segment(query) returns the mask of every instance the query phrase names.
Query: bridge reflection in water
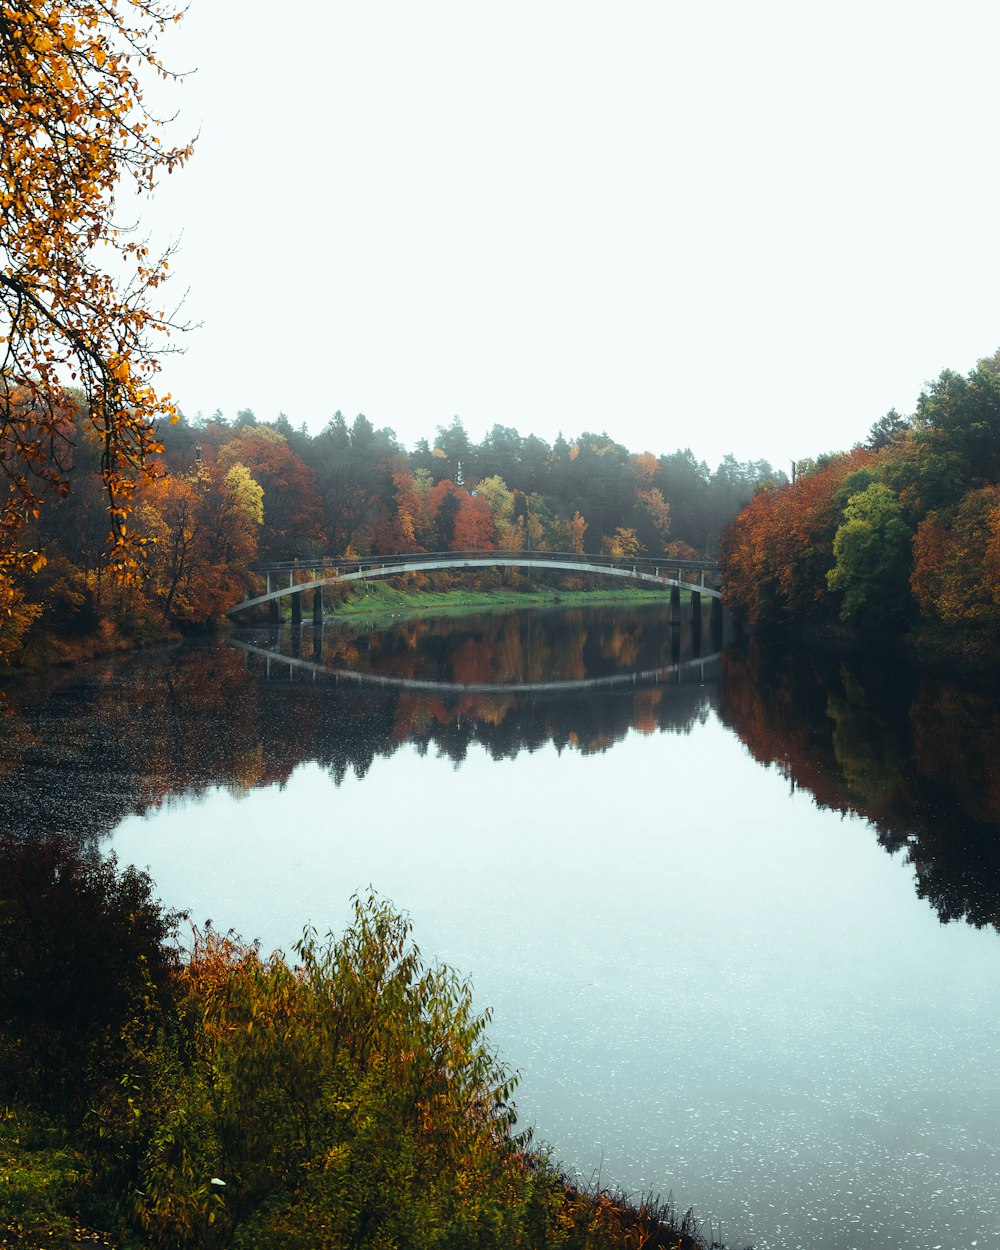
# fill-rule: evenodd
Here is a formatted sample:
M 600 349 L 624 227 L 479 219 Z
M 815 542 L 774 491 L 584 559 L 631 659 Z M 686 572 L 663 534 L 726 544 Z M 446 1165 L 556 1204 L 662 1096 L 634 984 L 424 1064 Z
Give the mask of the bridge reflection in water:
M 685 659 L 659 668 L 591 678 L 565 679 L 531 682 L 472 682 L 462 683 L 379 674 L 333 666 L 284 652 L 278 647 L 266 647 L 240 639 L 230 639 L 230 645 L 266 660 L 267 675 L 285 668 L 290 678 L 295 671 L 342 680 L 352 681 L 360 684 L 439 693 L 518 694 L 555 694 L 620 686 L 639 686 L 672 682 L 676 684 L 704 684 L 711 670 L 717 670 L 721 652 Z M 313 630 L 313 649 L 322 656 L 322 625 Z
M 701 605 L 687 604 L 676 615 L 650 604 L 643 610 L 549 608 L 435 618 L 409 617 L 390 619 L 377 628 L 359 622 L 261 627 L 230 639 L 231 645 L 265 661 L 266 674 L 331 678 L 364 686 L 446 695 L 555 695 L 592 690 L 672 684 L 703 684 L 717 680 L 721 649 L 732 640 L 720 614 L 705 627 Z

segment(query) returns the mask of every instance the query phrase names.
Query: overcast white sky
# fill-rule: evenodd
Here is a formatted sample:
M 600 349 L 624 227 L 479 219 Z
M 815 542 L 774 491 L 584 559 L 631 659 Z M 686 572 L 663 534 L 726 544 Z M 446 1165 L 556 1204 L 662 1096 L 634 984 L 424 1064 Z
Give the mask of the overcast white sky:
M 183 131 L 201 130 L 196 155 L 186 170 L 165 180 L 145 218 L 158 240 L 182 234 L 174 293 L 189 289 L 185 315 L 203 323 L 162 376 L 188 416 L 250 407 L 264 420 L 280 412 L 317 432 L 336 409 L 392 427 L 407 447 L 459 414 L 475 440 L 497 422 L 545 437 L 605 429 L 632 449 L 664 452 L 687 446 L 713 466 L 726 453 L 775 463 L 852 445 L 887 408 L 910 412 L 924 383 L 946 366 L 964 372 L 1000 346 L 1000 249 L 997 245 L 1000 5 L 952 0 L 853 3 L 540 0 L 479 3 L 474 0 L 297 0 L 196 0 L 166 47 L 172 65 L 198 70 L 172 93 Z

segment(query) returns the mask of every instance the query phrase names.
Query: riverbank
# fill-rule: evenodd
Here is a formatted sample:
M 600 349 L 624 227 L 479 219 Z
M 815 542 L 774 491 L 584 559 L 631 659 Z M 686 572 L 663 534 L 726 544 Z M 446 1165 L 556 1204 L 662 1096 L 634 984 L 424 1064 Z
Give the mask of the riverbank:
M 23 1109 L 7 1107 L 0 1111 L 0 1173 L 3 1179 L 3 1206 L 0 1210 L 0 1250 L 70 1250 L 85 1245 L 111 1250 L 149 1250 L 148 1238 L 112 1221 L 89 1218 L 84 1213 L 93 1198 L 96 1171 L 83 1144 L 42 1118 Z M 703 1231 L 691 1212 L 680 1213 L 671 1202 L 594 1188 L 582 1189 L 560 1173 L 553 1173 L 553 1189 L 560 1226 L 556 1238 L 537 1243 L 538 1247 L 557 1246 L 562 1250 L 630 1250 L 637 1245 L 649 1250 L 724 1250 L 708 1231 Z M 275 1250 L 286 1243 L 263 1241 L 254 1250 Z
M 547 586 L 533 583 L 522 588 L 498 587 L 488 589 L 456 587 L 441 590 L 401 588 L 382 582 L 372 582 L 327 594 L 326 623 L 342 619 L 371 621 L 421 615 L 454 616 L 473 613 L 559 607 L 570 608 L 620 604 L 624 607 L 669 604 L 669 591 L 627 586 L 601 586 L 583 589 Z M 148 647 L 178 642 L 188 633 L 225 633 L 246 623 L 228 617 L 192 632 L 171 628 L 158 617 L 122 625 L 106 619 L 90 632 L 72 634 L 38 628 L 11 665 L 0 666 L 0 685 L 35 677 L 42 673 Z M 281 608 L 283 620 L 290 620 L 291 604 L 285 599 Z M 690 592 L 681 591 L 682 603 L 690 601 Z
M 547 607 L 579 607 L 620 604 L 624 606 L 651 604 L 669 605 L 669 591 L 631 587 L 600 587 L 584 589 L 565 589 L 534 584 L 524 589 L 508 588 L 482 589 L 450 588 L 445 590 L 399 589 L 384 582 L 371 582 L 327 609 L 326 618 L 416 615 L 447 615 L 496 610 Z M 689 600 L 690 592 L 682 592 L 682 600 Z
M 307 927 L 287 957 L 210 928 L 194 929 L 185 953 L 177 944 L 178 917 L 153 900 L 148 875 L 85 855 L 62 839 L 23 840 L 0 840 L 0 1013 L 0 1247 L 100 1245 L 118 1250 L 314 1250 L 319 1246 L 394 1247 L 434 1250 L 466 1245 L 488 1250 L 623 1250 L 630 1246 L 709 1250 L 711 1242 L 669 1204 L 575 1184 L 517 1127 L 512 1098 L 517 1079 L 496 1056 L 484 1035 L 490 1016 L 473 1008 L 471 985 L 443 964 L 427 965 L 411 938 L 411 921 L 374 896 L 355 899 L 354 920 L 340 939 Z

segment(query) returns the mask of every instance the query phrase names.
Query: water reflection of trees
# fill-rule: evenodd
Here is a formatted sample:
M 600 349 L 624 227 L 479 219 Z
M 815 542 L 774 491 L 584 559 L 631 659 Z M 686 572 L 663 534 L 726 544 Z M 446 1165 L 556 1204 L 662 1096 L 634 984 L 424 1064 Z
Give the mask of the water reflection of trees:
M 131 814 L 223 786 L 238 794 L 286 782 L 298 764 L 315 760 L 339 784 L 349 773 L 364 778 L 375 760 L 407 746 L 461 763 L 475 747 L 501 761 L 548 745 L 589 753 L 607 750 L 630 733 L 687 733 L 714 708 L 763 764 L 773 764 L 825 807 L 870 818 L 885 849 L 904 854 L 916 874 L 916 888 L 943 920 L 963 918 L 974 925 L 1000 925 L 1000 700 L 924 676 L 809 656 L 767 654 L 751 647 L 726 651 L 719 660 L 678 673 L 673 662 L 693 656 L 691 635 L 663 627 L 661 618 L 606 613 L 560 628 L 566 617 L 496 629 L 466 618 L 438 624 L 431 636 L 415 621 L 387 630 L 326 631 L 323 638 L 277 639 L 292 664 L 224 645 L 136 655 L 34 685 L 19 696 L 20 715 L 0 718 L 0 828 L 23 834 L 62 832 L 80 840 L 103 835 Z M 611 680 L 622 670 L 660 674 L 625 686 L 590 686 L 552 691 L 477 688 L 498 682 Z M 435 678 L 446 684 L 434 690 L 362 683 L 308 670 L 316 656 L 325 665 L 408 680 Z
M 0 825 L 14 833 L 62 832 L 81 840 L 102 835 L 131 814 L 223 786 L 236 793 L 286 782 L 298 764 L 315 760 L 339 784 L 350 772 L 363 778 L 375 760 L 408 745 L 461 763 L 474 745 L 500 760 L 553 743 L 558 750 L 603 751 L 632 732 L 686 732 L 706 718 L 714 695 L 718 660 L 686 677 L 677 673 L 627 686 L 546 692 L 418 691 L 398 686 L 371 686 L 303 671 L 224 645 L 136 655 L 91 667 L 85 679 L 73 675 L 22 696 L 19 718 L 8 722 L 4 769 L 0 771 Z M 405 631 L 335 639 L 330 655 L 361 668 L 387 662 L 393 672 L 426 672 L 427 663 L 447 677 L 475 680 L 515 668 L 540 680 L 547 671 L 528 651 L 528 640 L 563 674 L 611 670 L 618 640 L 637 659 L 656 666 L 675 649 L 670 629 L 634 628 L 623 623 L 618 628 L 605 624 L 573 639 L 511 637 L 483 641 L 482 655 L 477 657 L 475 628 L 468 623 L 447 630 L 450 647 L 436 642 L 418 663 L 411 655 L 418 643 Z
M 810 790 L 821 807 L 859 814 L 874 822 L 880 843 L 891 853 L 902 852 L 915 871 L 917 894 L 929 902 L 943 922 L 961 918 L 974 925 L 1000 927 L 1000 701 L 996 696 L 888 665 L 870 665 L 808 655 L 768 653 L 750 645 L 724 654 L 719 713 L 759 762 L 777 767 L 795 786 Z

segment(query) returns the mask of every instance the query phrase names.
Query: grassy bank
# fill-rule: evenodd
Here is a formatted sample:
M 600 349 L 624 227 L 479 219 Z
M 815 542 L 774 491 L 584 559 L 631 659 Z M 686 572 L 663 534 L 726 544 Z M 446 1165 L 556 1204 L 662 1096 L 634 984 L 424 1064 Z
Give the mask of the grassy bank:
M 94 1210 L 99 1179 L 86 1148 L 69 1133 L 26 1109 L 0 1108 L 0 1250 L 72 1250 L 83 1245 L 107 1250 L 147 1250 L 151 1243 L 146 1235 L 112 1214 L 104 1201 Z M 671 1202 L 645 1197 L 633 1199 L 623 1192 L 581 1187 L 554 1170 L 549 1173 L 555 1241 L 543 1231 L 539 1247 L 550 1245 L 572 1250 L 723 1250 L 707 1231 L 702 1230 L 691 1212 L 681 1213 Z M 281 1250 L 286 1243 L 281 1236 L 256 1242 L 255 1250 Z M 316 1241 L 316 1250 L 347 1243 Z M 409 1249 L 423 1245 L 419 1240 L 396 1243 Z M 357 1250 L 363 1250 L 366 1242 L 349 1242 Z
M 666 607 L 669 603 L 669 591 L 631 587 L 601 587 L 582 589 L 570 589 L 534 584 L 521 589 L 502 587 L 487 589 L 457 587 L 441 590 L 399 588 L 382 582 L 372 582 L 336 601 L 331 601 L 327 607 L 327 618 L 390 615 L 442 615 L 542 607 L 577 607 L 605 605 L 638 606 L 657 604 Z M 689 597 L 689 592 L 681 592 L 685 602 Z

